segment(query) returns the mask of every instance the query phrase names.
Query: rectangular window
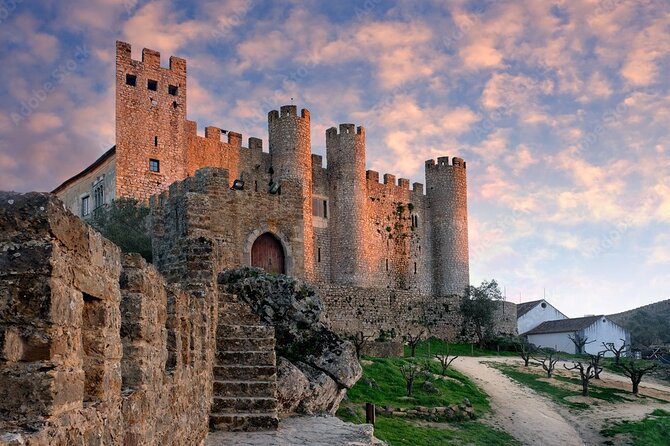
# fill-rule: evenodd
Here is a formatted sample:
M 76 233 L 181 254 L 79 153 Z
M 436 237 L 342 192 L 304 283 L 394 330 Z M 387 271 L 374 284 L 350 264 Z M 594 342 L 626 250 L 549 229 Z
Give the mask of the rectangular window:
M 86 196 L 81 199 L 81 215 L 83 216 L 87 216 L 90 212 L 90 196 Z
M 168 92 L 170 95 L 177 96 L 178 94 L 178 87 L 173 85 L 169 85 L 168 88 Z
M 160 164 L 159 160 L 154 159 L 150 159 L 149 162 L 150 171 L 153 172 L 159 172 L 160 170 Z
M 158 84 L 156 80 L 153 80 L 149 79 L 147 85 L 148 90 L 157 91 Z
M 104 187 L 103 183 L 98 183 L 100 184 L 95 185 L 93 191 L 93 198 L 94 210 L 99 208 L 100 207 L 104 204 Z
M 126 74 L 126 84 L 130 86 L 136 86 L 136 76 L 131 74 Z
M 328 213 L 327 200 L 317 198 L 313 198 L 312 203 L 312 208 L 313 216 L 317 217 L 326 218 L 328 217 Z

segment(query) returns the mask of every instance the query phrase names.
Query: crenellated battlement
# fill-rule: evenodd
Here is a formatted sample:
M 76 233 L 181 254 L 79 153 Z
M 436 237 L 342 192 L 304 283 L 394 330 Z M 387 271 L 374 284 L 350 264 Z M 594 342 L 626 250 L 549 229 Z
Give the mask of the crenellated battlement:
M 141 64 L 146 68 L 151 69 L 161 69 L 161 59 L 160 52 L 151 49 L 143 48 L 141 61 L 132 59 L 132 49 L 131 44 L 121 41 L 116 41 L 116 51 L 117 59 L 128 63 Z M 170 56 L 169 61 L 169 67 L 166 69 L 182 75 L 186 75 L 186 60 L 175 56 Z
M 268 123 L 270 124 L 278 120 L 286 118 L 294 118 L 298 117 L 296 105 L 285 105 L 280 107 L 280 110 L 271 110 L 268 114 Z M 308 121 L 310 120 L 310 113 L 308 109 L 303 108 L 301 112 L 299 117 Z
M 332 127 L 326 130 L 326 137 L 327 141 L 337 139 L 344 135 L 359 135 L 364 141 L 365 135 L 365 127 L 361 126 L 356 127 L 355 124 L 347 123 L 343 123 L 339 125 L 339 132 L 337 127 Z
M 232 146 L 242 147 L 243 134 L 237 132 L 224 130 L 215 126 L 207 126 L 204 130 L 204 136 L 199 134 L 198 133 L 198 124 L 194 121 L 187 121 L 187 132 L 192 136 L 203 137 L 207 140 L 211 140 L 226 143 Z M 262 150 L 262 139 L 255 137 L 248 137 L 248 149 Z M 222 135 L 228 135 L 225 141 L 222 140 Z
M 466 162 L 461 158 L 457 157 L 453 157 L 450 163 L 450 159 L 447 155 L 447 157 L 438 157 L 437 160 L 431 159 L 425 161 L 425 166 L 426 170 L 430 169 L 448 167 L 458 167 L 466 169 Z

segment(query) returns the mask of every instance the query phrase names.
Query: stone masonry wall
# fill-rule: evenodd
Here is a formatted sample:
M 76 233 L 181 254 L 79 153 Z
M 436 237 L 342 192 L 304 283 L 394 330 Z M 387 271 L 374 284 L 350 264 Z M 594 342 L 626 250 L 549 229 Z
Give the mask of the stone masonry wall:
M 387 335 L 393 333 L 398 337 L 424 330 L 429 331 L 431 335 L 445 339 L 454 340 L 460 335 L 461 319 L 459 312 L 460 297 L 437 297 L 429 295 L 422 295 L 409 290 L 361 288 L 330 285 L 318 285 L 318 293 L 325 304 L 325 314 L 330 327 L 335 331 L 353 335 L 361 332 L 376 339 L 382 331 Z
M 164 279 L 138 256 L 122 256 L 117 248 L 72 214 L 52 195 L 35 193 L 21 194 L 0 192 L 0 421 L 0 444 L 61 445 L 82 444 L 171 445 L 200 444 L 206 436 L 212 384 L 211 370 L 214 351 L 214 331 L 217 315 L 212 288 L 199 286 L 200 294 L 176 285 L 166 286 Z M 211 268 L 208 255 L 192 255 L 203 247 L 192 242 L 189 257 L 197 277 L 199 268 Z

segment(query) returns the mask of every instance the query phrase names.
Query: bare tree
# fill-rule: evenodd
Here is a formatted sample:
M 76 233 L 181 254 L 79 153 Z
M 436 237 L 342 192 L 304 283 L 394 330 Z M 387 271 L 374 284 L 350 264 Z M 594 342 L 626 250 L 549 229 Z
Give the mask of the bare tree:
M 590 380 L 594 378 L 597 367 L 593 365 L 592 361 L 587 362 L 579 361 L 573 361 L 573 366 L 569 367 L 564 364 L 564 368 L 567 370 L 575 370 L 579 371 L 582 385 L 582 396 L 588 396 L 589 390 L 589 384 Z
M 440 363 L 442 368 L 441 373 L 442 376 L 446 376 L 447 370 L 450 365 L 454 360 L 458 358 L 458 356 L 449 357 L 450 348 L 448 343 L 446 349 L 446 354 L 436 354 L 435 357 Z
M 530 360 L 532 358 L 532 354 L 536 351 L 535 347 L 526 340 L 524 340 L 515 344 L 515 348 L 520 357 L 524 360 L 524 366 L 528 368 Z
M 625 375 L 631 379 L 632 385 L 632 393 L 637 396 L 639 392 L 639 385 L 644 375 L 649 373 L 656 369 L 657 364 L 630 359 L 628 362 L 621 362 L 619 365 Z
M 572 341 L 576 348 L 578 354 L 583 354 L 585 345 L 587 345 L 596 342 L 595 340 L 588 341 L 588 336 L 583 336 L 577 332 L 572 335 L 568 335 L 568 338 Z
M 604 369 L 600 366 L 600 362 L 603 357 L 605 352 L 601 351 L 602 352 L 599 352 L 595 355 L 590 355 L 592 365 L 594 366 L 594 379 L 600 380 L 600 372 Z
M 424 367 L 418 364 L 412 363 L 406 363 L 398 367 L 401 373 L 406 382 L 406 393 L 409 398 L 413 395 L 413 388 L 415 379 L 424 371 Z
M 404 337 L 406 343 L 410 346 L 411 350 L 411 357 L 416 357 L 416 349 L 418 345 L 424 338 L 425 330 L 421 329 L 417 334 L 410 333 Z
M 536 352 L 541 354 L 542 356 L 538 358 L 534 357 L 533 358 L 543 369 L 547 373 L 547 377 L 551 379 L 556 363 L 560 360 L 557 356 L 559 353 L 551 349 L 543 349 L 539 348 Z
M 355 334 L 350 336 L 349 337 L 350 341 L 352 342 L 355 348 L 357 359 L 360 360 L 361 352 L 363 347 L 368 340 L 372 338 L 372 336 L 366 336 L 361 330 Z
M 602 344 L 606 352 L 610 352 L 614 354 L 615 358 L 615 364 L 618 365 L 620 364 L 621 356 L 629 349 L 630 345 L 628 345 L 624 339 L 619 339 L 622 341 L 622 345 L 620 347 L 616 347 L 614 343 L 612 342 L 607 343 L 603 342 Z

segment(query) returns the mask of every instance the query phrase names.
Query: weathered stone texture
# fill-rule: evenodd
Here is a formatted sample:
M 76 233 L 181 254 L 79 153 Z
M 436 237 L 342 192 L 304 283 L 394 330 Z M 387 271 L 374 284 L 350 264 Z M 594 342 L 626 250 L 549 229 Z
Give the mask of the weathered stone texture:
M 0 431 L 10 437 L 35 445 L 106 444 L 197 444 L 205 439 L 211 401 L 212 367 L 217 310 L 213 303 L 215 285 L 210 263 L 200 262 L 211 271 L 209 287 L 201 287 L 202 294 L 188 293 L 176 285 L 167 286 L 158 272 L 137 255 L 121 257 L 120 250 L 66 210 L 55 197 L 45 194 L 19 194 L 2 192 L 0 197 Z

